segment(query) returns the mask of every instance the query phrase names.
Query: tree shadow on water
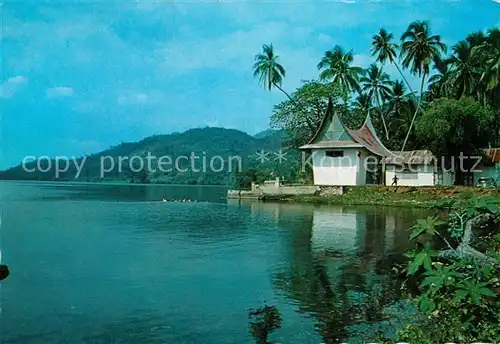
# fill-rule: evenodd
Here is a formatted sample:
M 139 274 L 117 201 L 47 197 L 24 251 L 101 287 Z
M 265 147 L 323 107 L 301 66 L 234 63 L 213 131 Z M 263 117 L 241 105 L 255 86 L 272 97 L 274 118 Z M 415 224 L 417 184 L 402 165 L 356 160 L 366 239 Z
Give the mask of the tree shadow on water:
M 329 276 L 326 265 L 318 261 L 311 265 L 309 271 L 293 272 L 289 275 L 284 272 L 278 273 L 275 278 L 275 286 L 287 295 L 287 297 L 298 302 L 300 312 L 310 315 L 316 319 L 315 327 L 316 331 L 322 338 L 325 344 L 341 343 L 352 340 L 353 335 L 359 335 L 355 328 L 363 324 L 372 324 L 385 321 L 387 317 L 383 312 L 384 308 L 393 303 L 394 299 L 394 283 L 389 279 L 378 280 L 368 284 L 359 276 L 354 273 L 358 269 L 357 265 L 369 263 L 353 261 L 345 264 L 338 269 L 334 276 Z
M 274 306 L 270 306 L 264 305 L 264 307 L 249 310 L 249 322 L 250 331 L 257 344 L 269 344 L 268 338 L 271 333 L 277 329 L 281 327 L 282 318 L 280 313 L 278 309 Z

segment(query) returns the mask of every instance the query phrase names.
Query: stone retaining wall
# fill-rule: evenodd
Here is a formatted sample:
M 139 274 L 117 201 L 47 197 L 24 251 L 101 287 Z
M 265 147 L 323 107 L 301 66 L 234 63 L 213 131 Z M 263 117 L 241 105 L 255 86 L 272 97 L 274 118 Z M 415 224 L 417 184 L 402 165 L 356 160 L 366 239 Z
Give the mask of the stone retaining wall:
M 345 187 L 341 186 L 321 186 L 320 189 L 319 194 L 317 195 L 324 196 L 340 195 L 344 194 L 345 190 L 344 191 Z
M 321 191 L 321 189 L 319 186 L 309 185 L 278 186 L 273 184 L 269 185 L 264 184 L 262 185 L 253 185 L 251 191 L 228 190 L 228 198 L 259 198 L 266 195 L 292 195 L 290 196 L 299 195 L 314 195 Z

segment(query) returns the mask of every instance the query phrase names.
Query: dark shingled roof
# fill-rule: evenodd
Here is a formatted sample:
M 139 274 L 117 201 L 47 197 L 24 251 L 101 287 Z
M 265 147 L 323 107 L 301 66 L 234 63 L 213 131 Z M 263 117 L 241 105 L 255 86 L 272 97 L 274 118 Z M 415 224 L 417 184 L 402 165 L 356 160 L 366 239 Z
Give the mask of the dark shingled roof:
M 374 154 L 385 157 L 391 157 L 394 153 L 386 148 L 378 137 L 371 121 L 370 115 L 368 115 L 364 123 L 361 128 L 357 130 L 353 130 L 347 129 L 350 134 L 356 142 L 361 144 Z
M 300 147 L 302 149 L 316 149 L 335 148 L 360 148 L 364 147 L 364 146 L 358 143 L 351 141 L 318 141 L 320 142 L 308 144 Z
M 386 164 L 431 164 L 435 158 L 430 150 L 415 150 L 413 151 L 392 152 L 395 155 L 388 157 L 384 158 L 382 162 Z
M 487 149 L 483 149 L 483 151 L 490 163 L 500 163 L 500 148 L 491 148 Z
M 413 151 L 393 152 L 393 156 L 384 158 L 382 162 L 386 164 L 432 164 L 435 158 L 430 150 L 415 150 Z M 500 148 L 492 148 L 488 149 L 482 149 L 485 156 L 486 163 L 500 163 Z

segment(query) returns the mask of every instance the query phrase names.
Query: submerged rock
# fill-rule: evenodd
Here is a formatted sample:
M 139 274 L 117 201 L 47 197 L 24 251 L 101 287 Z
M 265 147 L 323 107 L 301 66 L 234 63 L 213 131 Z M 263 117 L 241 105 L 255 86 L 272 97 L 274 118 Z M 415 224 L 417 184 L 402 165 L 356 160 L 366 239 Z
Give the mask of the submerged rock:
M 2 280 L 6 279 L 9 275 L 10 273 L 7 265 L 0 265 L 0 280 Z

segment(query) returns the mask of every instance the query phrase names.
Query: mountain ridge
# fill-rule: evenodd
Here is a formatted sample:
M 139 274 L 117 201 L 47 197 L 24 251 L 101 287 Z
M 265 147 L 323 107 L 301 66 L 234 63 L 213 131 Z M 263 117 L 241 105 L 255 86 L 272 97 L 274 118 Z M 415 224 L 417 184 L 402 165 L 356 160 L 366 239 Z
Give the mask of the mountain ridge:
M 282 148 L 283 131 L 268 130 L 253 136 L 240 130 L 212 127 L 194 128 L 181 133 L 161 134 L 146 137 L 136 142 L 123 142 L 102 151 L 78 158 L 67 170 L 56 174 L 57 167 L 55 159 L 49 161 L 32 161 L 26 164 L 26 169 L 21 164 L 0 172 L 0 179 L 67 181 L 73 180 L 82 181 L 117 181 L 163 183 L 172 184 L 229 184 L 238 169 L 246 170 L 255 169 L 269 172 L 280 168 L 272 158 L 270 153 L 278 151 Z M 138 171 L 141 160 L 143 165 L 150 155 L 158 160 L 162 157 L 171 161 L 172 171 L 158 171 L 158 168 Z M 269 159 L 258 160 L 258 152 L 268 152 Z M 103 165 L 105 170 L 109 169 L 111 165 L 115 166 L 112 170 L 103 174 Z M 120 158 L 122 158 L 121 169 L 116 168 Z M 79 174 L 77 164 L 83 165 Z M 227 163 L 224 169 L 220 170 L 222 165 Z M 290 162 L 281 165 L 291 165 Z M 229 165 L 230 162 L 238 166 Z M 26 170 L 35 170 L 30 173 Z M 103 163 L 108 163 L 107 168 Z

